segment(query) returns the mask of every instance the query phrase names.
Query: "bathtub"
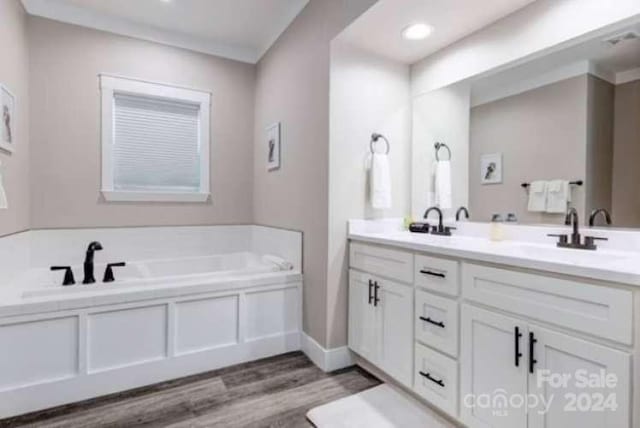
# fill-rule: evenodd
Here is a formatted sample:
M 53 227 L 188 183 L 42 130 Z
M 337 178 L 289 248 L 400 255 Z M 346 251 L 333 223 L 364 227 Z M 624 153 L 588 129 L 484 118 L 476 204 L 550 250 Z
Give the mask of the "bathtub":
M 14 241 L 7 245 L 0 237 L 0 254 L 26 254 L 30 260 L 8 260 L 3 272 L 18 266 L 8 279 L 0 281 L 0 418 L 36 411 L 300 349 L 302 311 L 301 234 L 253 226 L 235 227 L 161 228 L 138 230 L 47 231 L 24 239 L 29 248 L 23 249 Z M 79 244 L 98 238 L 106 250 L 96 255 L 95 274 L 97 284 L 82 285 L 82 249 Z M 63 272 L 48 270 L 54 264 L 72 265 L 77 285 L 62 287 Z M 127 266 L 114 268 L 115 283 L 101 282 L 106 263 L 127 260 Z M 164 250 L 157 242 L 172 242 L 171 248 Z M 47 251 L 54 244 L 58 252 Z M 76 263 L 66 263 L 72 256 Z
M 271 255 L 262 255 L 247 252 L 195 257 L 149 260 L 130 262 L 123 267 L 114 267 L 115 282 L 102 283 L 100 274 L 106 270 L 106 263 L 95 263 L 97 283 L 88 285 L 82 284 L 83 266 L 78 264 L 71 267 L 77 284 L 70 286 L 62 286 L 64 271 L 52 271 L 46 268 L 39 268 L 26 271 L 11 286 L 19 291 L 24 299 L 38 297 L 114 291 L 119 293 L 127 290 L 146 286 L 150 287 L 177 286 L 196 280 L 209 282 L 217 278 L 233 278 L 294 270 L 293 264 L 281 258 Z

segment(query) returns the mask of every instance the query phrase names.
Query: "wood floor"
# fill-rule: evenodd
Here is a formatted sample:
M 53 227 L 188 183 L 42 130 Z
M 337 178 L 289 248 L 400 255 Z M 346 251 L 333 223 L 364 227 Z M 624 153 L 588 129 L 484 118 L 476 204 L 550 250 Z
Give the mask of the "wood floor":
M 376 378 L 359 368 L 353 367 L 329 374 L 324 373 L 310 362 L 304 354 L 297 352 L 236 366 L 97 399 L 14 418 L 0 421 L 0 427 L 157 427 L 250 427 L 254 428 L 271 427 L 311 427 L 304 416 L 311 408 L 370 388 L 380 383 Z

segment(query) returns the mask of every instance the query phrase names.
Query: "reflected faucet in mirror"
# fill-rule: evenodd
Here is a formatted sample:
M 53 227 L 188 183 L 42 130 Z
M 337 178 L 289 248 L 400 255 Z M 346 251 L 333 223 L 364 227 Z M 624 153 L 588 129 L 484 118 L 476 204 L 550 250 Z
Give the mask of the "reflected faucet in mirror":
M 601 209 L 597 209 L 593 210 L 589 218 L 589 227 L 594 227 L 596 218 L 600 215 L 603 217 L 607 226 L 611 226 L 612 224 L 612 220 L 610 214 L 607 209 L 603 208 L 599 208 Z
M 460 220 L 461 214 L 464 214 L 466 220 L 467 219 L 468 220 L 470 216 L 469 212 L 467 208 L 463 206 L 462 206 L 457 210 L 456 214 L 455 219 L 456 217 L 456 222 L 459 222 Z

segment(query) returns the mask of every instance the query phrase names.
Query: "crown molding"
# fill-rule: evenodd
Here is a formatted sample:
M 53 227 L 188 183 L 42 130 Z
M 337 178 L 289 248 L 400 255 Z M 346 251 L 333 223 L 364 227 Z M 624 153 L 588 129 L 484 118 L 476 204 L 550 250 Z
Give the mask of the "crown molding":
M 62 22 L 112 33 L 161 44 L 185 49 L 247 63 L 256 64 L 260 58 L 286 29 L 276 35 L 270 43 L 264 46 L 260 50 L 220 43 L 210 39 L 193 36 L 182 33 L 162 29 L 152 26 L 138 23 L 125 19 L 106 15 L 73 5 L 60 2 L 52 2 L 48 0 L 22 0 L 23 5 L 28 14 Z M 302 8 L 287 16 L 287 26 L 293 21 Z

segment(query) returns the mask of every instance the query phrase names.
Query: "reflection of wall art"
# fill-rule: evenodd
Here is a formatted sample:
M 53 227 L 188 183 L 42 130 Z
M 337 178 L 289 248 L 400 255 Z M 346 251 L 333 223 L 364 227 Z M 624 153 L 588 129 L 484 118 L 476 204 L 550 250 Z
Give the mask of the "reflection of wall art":
M 0 84 L 0 114 L 1 118 L 0 129 L 0 149 L 3 149 L 11 153 L 15 150 L 16 140 L 15 130 L 16 126 L 15 109 L 16 100 L 14 95 L 4 86 Z
M 481 184 L 498 184 L 502 183 L 503 179 L 502 174 L 502 153 L 497 153 L 495 154 L 487 154 L 481 156 Z
M 267 167 L 268 171 L 273 171 L 279 169 L 281 165 L 281 129 L 280 122 L 272 125 L 267 128 Z

